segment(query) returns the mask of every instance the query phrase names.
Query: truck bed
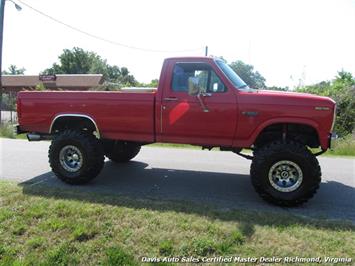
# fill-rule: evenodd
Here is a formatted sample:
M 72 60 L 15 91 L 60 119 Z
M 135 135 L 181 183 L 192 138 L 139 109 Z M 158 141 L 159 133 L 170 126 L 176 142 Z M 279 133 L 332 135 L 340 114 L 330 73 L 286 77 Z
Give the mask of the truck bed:
M 151 90 L 147 92 L 111 92 L 81 91 L 77 92 L 65 91 L 59 92 L 55 91 L 35 92 L 19 92 L 18 97 L 18 118 L 22 130 L 30 132 L 49 133 L 52 121 L 59 115 L 68 114 L 82 115 L 90 116 L 96 123 L 100 131 L 101 138 L 128 140 L 139 140 L 143 142 L 150 142 L 154 141 L 154 118 L 155 92 Z

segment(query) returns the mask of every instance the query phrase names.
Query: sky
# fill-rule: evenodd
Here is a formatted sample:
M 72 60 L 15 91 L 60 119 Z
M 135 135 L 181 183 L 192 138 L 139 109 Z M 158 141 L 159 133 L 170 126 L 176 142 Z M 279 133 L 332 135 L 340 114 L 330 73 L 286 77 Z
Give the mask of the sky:
M 11 64 L 26 68 L 25 74 L 37 74 L 57 61 L 63 49 L 77 47 L 96 52 L 110 64 L 127 67 L 139 82 L 146 82 L 159 77 L 164 58 L 175 56 L 204 56 L 204 47 L 208 45 L 209 55 L 222 56 L 229 62 L 240 60 L 250 64 L 265 77 L 267 86 L 286 86 L 293 87 L 299 84 L 313 84 L 320 81 L 333 79 L 339 71 L 343 69 L 355 75 L 355 0 L 192 0 L 131 0 L 127 1 L 113 0 L 13 0 L 23 8 L 17 12 L 12 2 L 6 0 L 3 45 L 3 70 Z M 159 50 L 165 52 L 155 52 L 132 49 L 95 39 L 77 32 L 40 15 L 21 3 L 21 1 L 69 25 L 114 42 L 150 50 Z

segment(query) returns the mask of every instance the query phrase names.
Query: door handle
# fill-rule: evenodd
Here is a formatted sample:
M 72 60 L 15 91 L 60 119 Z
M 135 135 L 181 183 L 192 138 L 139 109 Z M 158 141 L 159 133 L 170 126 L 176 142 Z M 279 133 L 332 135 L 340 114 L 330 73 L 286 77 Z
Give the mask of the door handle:
M 167 97 L 162 100 L 166 101 L 178 101 L 178 98 L 174 97 Z
M 255 111 L 243 111 L 242 114 L 246 116 L 253 117 L 257 116 L 259 113 Z
M 205 92 L 201 93 L 201 96 L 206 97 L 211 97 L 212 95 L 212 93 L 208 93 Z

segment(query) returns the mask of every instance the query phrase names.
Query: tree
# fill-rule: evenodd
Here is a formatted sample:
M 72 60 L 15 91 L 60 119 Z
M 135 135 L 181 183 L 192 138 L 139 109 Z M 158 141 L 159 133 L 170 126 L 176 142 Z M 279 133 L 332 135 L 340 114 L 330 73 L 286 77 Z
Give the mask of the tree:
M 11 93 L 3 93 L 1 90 L 0 95 L 0 110 L 15 110 L 16 108 L 16 95 L 14 95 Z M 10 65 L 7 70 L 2 71 L 2 74 L 5 75 L 23 75 L 25 71 L 25 68 L 19 68 L 15 65 Z M 0 115 L 0 121 L 1 119 L 1 113 Z M 1 124 L 1 120 L 0 122 Z
M 337 110 L 336 121 L 334 131 L 341 136 L 344 136 L 353 132 L 355 127 L 355 79 L 350 72 L 348 72 L 341 70 L 333 81 L 323 81 L 319 83 L 314 85 L 297 88 L 297 92 L 305 92 L 330 97 L 336 101 L 337 105 Z
M 157 88 L 159 83 L 159 80 L 158 79 L 154 79 L 149 83 L 138 83 L 138 85 L 136 86 L 142 87 L 153 88 Z
M 115 65 L 112 66 L 108 64 L 106 60 L 101 58 L 100 56 L 95 53 L 90 51 L 86 51 L 81 48 L 75 47 L 72 49 L 64 49 L 62 54 L 59 57 L 59 63 L 55 63 L 49 68 L 43 71 L 43 74 L 102 74 L 105 82 L 114 83 L 118 83 L 117 86 L 135 86 L 137 82 L 132 74 L 131 76 L 128 70 L 125 66 L 121 68 Z
M 16 110 L 16 94 L 14 93 L 6 93 L 2 94 L 1 109 L 1 110 L 14 111 Z
M 126 67 L 122 67 L 119 72 L 120 74 L 118 78 L 117 77 L 117 81 L 126 86 L 132 85 L 136 86 L 138 84 L 133 75 L 130 75 L 128 69 Z
M 247 64 L 240 60 L 231 63 L 230 66 L 246 83 L 249 87 L 256 88 L 264 88 L 266 87 L 265 83 L 265 79 L 259 72 L 254 70 L 254 66 Z
M 15 65 L 10 65 L 8 69 L 9 70 L 4 70 L 2 73 L 2 74 L 7 75 L 23 75 L 25 71 L 25 68 L 19 68 Z
M 159 80 L 158 79 L 155 79 L 151 80 L 151 82 L 147 85 L 150 87 L 152 87 L 157 88 L 159 83 Z
M 287 91 L 290 89 L 286 86 L 287 87 L 272 86 L 270 87 L 265 88 L 268 90 L 281 91 Z

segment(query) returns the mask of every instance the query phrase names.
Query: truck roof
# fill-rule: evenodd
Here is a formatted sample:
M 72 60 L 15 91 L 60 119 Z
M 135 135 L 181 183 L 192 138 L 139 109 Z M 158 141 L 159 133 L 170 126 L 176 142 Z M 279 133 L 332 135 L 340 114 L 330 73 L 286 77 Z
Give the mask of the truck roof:
M 185 59 L 190 60 L 213 60 L 214 58 L 215 57 L 207 56 L 184 56 L 182 57 L 171 57 L 164 59 L 167 60 L 187 60 Z

